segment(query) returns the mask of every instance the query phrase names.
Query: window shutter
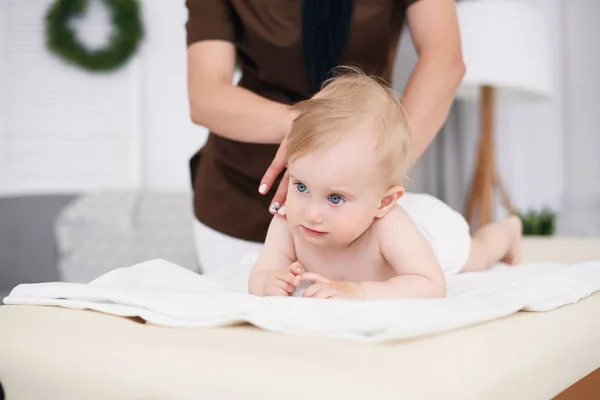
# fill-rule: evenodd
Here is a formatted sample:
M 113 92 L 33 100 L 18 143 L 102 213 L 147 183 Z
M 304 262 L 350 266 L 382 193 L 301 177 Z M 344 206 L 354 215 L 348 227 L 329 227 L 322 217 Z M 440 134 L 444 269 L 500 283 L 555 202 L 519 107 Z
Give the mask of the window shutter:
M 0 193 L 86 191 L 98 188 L 120 188 L 141 185 L 141 135 L 140 114 L 142 97 L 141 92 L 140 62 L 136 57 L 122 69 L 110 74 L 89 72 L 67 64 L 47 51 L 45 46 L 44 23 L 45 14 L 54 0 L 0 0 Z M 90 2 L 89 14 L 75 24 L 82 38 L 105 38 L 109 32 L 107 27 L 108 11 L 98 2 Z

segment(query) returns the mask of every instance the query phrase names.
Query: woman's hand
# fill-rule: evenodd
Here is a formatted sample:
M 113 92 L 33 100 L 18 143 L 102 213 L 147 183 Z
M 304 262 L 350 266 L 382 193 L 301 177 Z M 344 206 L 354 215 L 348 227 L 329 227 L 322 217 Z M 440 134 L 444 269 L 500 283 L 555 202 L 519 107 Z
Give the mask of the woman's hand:
M 278 150 L 274 158 L 263 177 L 258 191 L 262 194 L 267 193 L 279 175 L 287 166 L 287 162 L 285 154 L 286 140 L 285 138 L 280 145 Z M 285 210 L 284 206 L 288 191 L 289 177 L 288 171 L 286 169 L 275 195 L 272 200 L 269 210 L 272 214 L 278 213 L 281 215 L 285 216 Z
M 221 136 L 230 139 L 243 142 L 270 144 L 281 143 L 278 152 L 262 180 L 258 191 L 263 194 L 267 193 L 277 177 L 286 168 L 285 151 L 285 140 L 296 114 L 288 105 L 271 101 L 233 83 L 235 59 L 235 48 L 232 43 L 216 40 L 196 42 L 188 48 L 188 87 L 191 116 L 194 123 L 201 125 Z M 280 210 L 286 199 L 289 178 L 287 172 L 279 187 L 270 209 L 273 214 Z M 255 126 L 262 126 L 259 131 Z

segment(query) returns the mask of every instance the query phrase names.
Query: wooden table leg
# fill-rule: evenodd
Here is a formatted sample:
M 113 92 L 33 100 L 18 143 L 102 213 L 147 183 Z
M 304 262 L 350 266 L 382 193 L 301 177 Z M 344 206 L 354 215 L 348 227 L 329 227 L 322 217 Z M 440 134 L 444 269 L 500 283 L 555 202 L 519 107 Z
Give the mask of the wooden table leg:
M 515 213 L 507 191 L 502 182 L 498 173 L 496 163 L 494 137 L 494 91 L 493 87 L 485 86 L 481 90 L 481 119 L 480 123 L 481 129 L 480 139 L 477 150 L 476 161 L 474 167 L 473 178 L 467 198 L 465 216 L 467 220 L 472 227 L 481 226 L 486 224 L 492 222 L 492 210 L 494 203 L 494 199 L 495 189 L 497 188 L 500 194 L 502 203 L 509 213 Z M 476 209 L 478 214 L 476 218 Z
M 466 219 L 472 225 L 476 225 L 481 226 L 492 221 L 492 210 L 494 194 L 494 187 L 497 180 L 496 176 L 495 153 L 493 129 L 494 121 L 493 117 L 494 103 L 494 91 L 492 87 L 488 86 L 482 87 L 481 106 L 481 130 L 480 139 L 477 152 L 477 158 L 474 167 L 474 175 L 469 194 L 468 193 L 466 208 Z M 477 224 L 474 219 L 476 208 L 478 212 Z

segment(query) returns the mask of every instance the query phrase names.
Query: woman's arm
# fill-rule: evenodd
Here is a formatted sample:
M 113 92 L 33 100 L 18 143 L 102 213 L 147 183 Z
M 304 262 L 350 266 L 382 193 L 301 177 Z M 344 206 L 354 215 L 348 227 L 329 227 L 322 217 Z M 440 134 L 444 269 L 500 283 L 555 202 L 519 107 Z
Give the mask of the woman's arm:
M 191 118 L 194 123 L 201 125 L 221 136 L 238 141 L 257 143 L 280 143 L 289 131 L 293 118 L 293 114 L 286 105 L 266 99 L 243 88 L 234 85 L 233 80 L 235 64 L 235 48 L 232 43 L 222 40 L 206 40 L 191 44 L 188 49 L 188 90 Z
M 411 5 L 407 11 L 407 18 L 414 45 L 419 56 L 417 64 L 407 84 L 403 97 L 402 103 L 408 115 L 412 134 L 412 141 L 408 164 L 409 169 L 413 166 L 433 140 L 441 128 L 446 119 L 457 89 L 461 82 L 465 72 L 465 67 L 463 61 L 458 22 L 456 12 L 455 0 L 420 0 Z

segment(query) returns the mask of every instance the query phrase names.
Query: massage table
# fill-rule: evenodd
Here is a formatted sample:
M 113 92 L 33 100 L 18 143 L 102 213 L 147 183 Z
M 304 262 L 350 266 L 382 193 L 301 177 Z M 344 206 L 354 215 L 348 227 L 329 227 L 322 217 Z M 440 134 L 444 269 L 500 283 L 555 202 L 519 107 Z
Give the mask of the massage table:
M 118 317 L 93 311 L 37 306 L 0 306 L 0 379 L 7 400 L 26 399 L 254 399 L 284 398 L 288 400 L 309 398 L 346 399 L 551 399 L 600 399 L 600 291 L 577 302 L 548 312 L 519 312 L 500 319 L 439 334 L 388 343 L 365 343 L 268 332 L 248 325 L 220 328 L 168 328 L 145 324 L 141 319 Z M 524 261 L 556 261 L 568 263 L 600 259 L 600 239 L 527 238 L 524 243 Z

